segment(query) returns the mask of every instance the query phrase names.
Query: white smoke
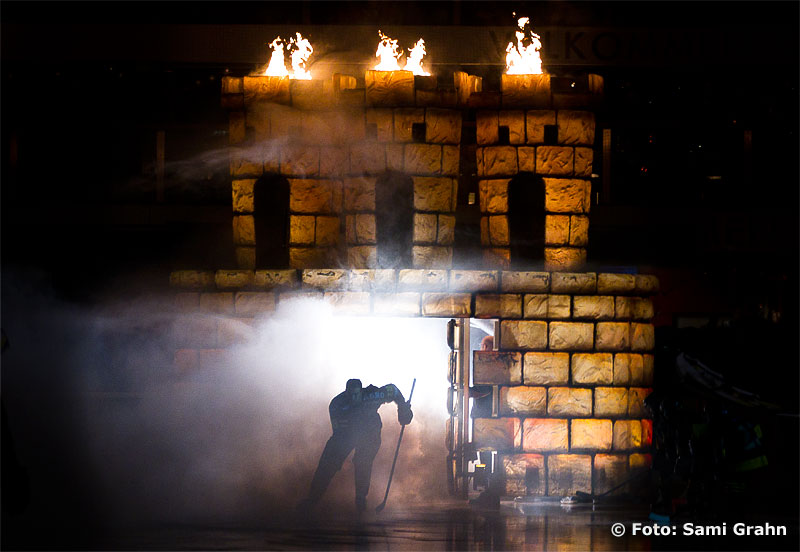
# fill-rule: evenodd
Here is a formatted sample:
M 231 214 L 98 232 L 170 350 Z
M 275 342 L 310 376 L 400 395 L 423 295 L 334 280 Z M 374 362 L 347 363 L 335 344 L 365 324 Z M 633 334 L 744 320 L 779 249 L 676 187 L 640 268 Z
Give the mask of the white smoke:
M 173 353 L 186 323 L 184 316 L 171 310 L 169 297 L 114 302 L 101 308 L 84 309 L 38 298 L 39 307 L 26 312 L 25 328 L 7 318 L 3 324 L 11 340 L 13 355 L 4 356 L 4 373 L 17 372 L 16 376 L 4 379 L 3 397 L 23 391 L 7 403 L 20 457 L 35 485 L 30 510 L 34 516 L 57 506 L 48 506 L 50 486 L 39 471 L 62 461 L 57 444 L 45 459 L 37 441 L 59 433 L 79 459 L 64 468 L 64 477 L 92 482 L 81 490 L 108 523 L 197 521 L 231 523 L 281 518 L 304 496 L 325 443 L 331 432 L 327 406 L 349 378 L 359 377 L 365 385 L 395 383 L 407 398 L 413 377 L 418 378 L 412 404 L 416 416 L 405 432 L 389 499 L 389 509 L 446 497 L 444 436 L 447 353 L 444 320 L 335 316 L 327 304 L 307 299 L 283 305 L 274 313 L 243 326 L 242 343 L 216 355 L 213 362 L 182 373 L 173 366 Z M 369 506 L 376 506 L 382 500 L 399 432 L 395 405 L 387 403 L 380 410 L 384 426 L 381 449 L 374 464 Z M 320 505 L 320 511 L 352 512 L 354 493 L 352 462 L 348 458 Z M 48 419 L 38 429 L 22 419 L 36 401 L 46 400 L 50 391 L 64 395 L 73 419 Z M 30 353 L 22 370 L 20 360 Z

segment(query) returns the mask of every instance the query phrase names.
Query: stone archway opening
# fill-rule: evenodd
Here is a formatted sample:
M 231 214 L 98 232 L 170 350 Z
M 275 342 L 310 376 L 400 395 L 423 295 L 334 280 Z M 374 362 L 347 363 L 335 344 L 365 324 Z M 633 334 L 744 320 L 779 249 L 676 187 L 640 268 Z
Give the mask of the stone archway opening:
M 543 177 L 528 173 L 521 173 L 510 179 L 508 186 L 508 215 L 510 246 L 510 264 L 512 268 L 520 269 L 531 268 L 542 265 L 544 261 L 545 229 L 545 191 Z
M 256 267 L 266 267 L 289 268 L 289 207 L 290 187 L 289 182 L 285 177 L 275 174 L 265 174 L 255 181 L 254 188 L 254 221 L 256 248 Z
M 412 266 L 412 244 L 415 226 L 419 219 L 424 219 L 425 214 L 414 214 L 414 185 L 411 177 L 398 173 L 390 172 L 383 175 L 377 179 L 375 189 L 376 218 L 377 260 L 379 268 L 395 268 Z M 436 216 L 432 214 L 434 233 Z

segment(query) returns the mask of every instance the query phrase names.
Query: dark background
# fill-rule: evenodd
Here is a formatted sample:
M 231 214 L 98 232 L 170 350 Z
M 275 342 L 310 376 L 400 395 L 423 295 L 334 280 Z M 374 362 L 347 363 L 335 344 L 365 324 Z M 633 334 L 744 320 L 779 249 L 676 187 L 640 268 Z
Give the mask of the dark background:
M 155 275 L 146 285 L 163 283 L 170 269 L 234 267 L 227 168 L 220 155 L 209 160 L 209 152 L 223 152 L 227 142 L 227 115 L 219 106 L 220 77 L 244 74 L 266 61 L 266 50 L 236 50 L 237 29 L 249 37 L 255 25 L 384 25 L 432 26 L 442 33 L 455 26 L 504 27 L 513 32 L 512 12 L 531 14 L 535 27 L 594 27 L 612 32 L 669 30 L 675 38 L 687 33 L 725 42 L 719 55 L 642 57 L 624 63 L 602 62 L 594 56 L 565 68 L 550 63 L 551 70 L 595 72 L 605 76 L 606 105 L 599 112 L 594 173 L 603 174 L 600 129 L 612 129 L 610 182 L 596 178 L 588 260 L 596 267 L 653 267 L 688 270 L 706 278 L 721 302 L 752 310 L 768 306 L 796 319 L 798 167 L 798 61 L 797 4 L 793 2 L 557 2 L 551 3 L 413 2 L 171 2 L 4 2 L 2 6 L 2 258 L 4 265 L 42 267 L 60 294 L 84 300 L 131 273 Z M 165 131 L 165 200 L 156 202 L 155 183 L 156 132 Z M 465 66 L 491 83 L 499 80 L 500 65 Z M 237 62 L 219 63 L 228 50 Z M 749 152 L 745 146 L 747 132 L 752 137 Z
M 267 60 L 265 51 L 237 49 L 237 34 L 252 36 L 257 25 L 315 26 L 340 25 L 435 27 L 442 34 L 455 27 L 502 27 L 513 33 L 512 11 L 532 17 L 535 27 L 604 29 L 613 32 L 670 30 L 726 38 L 719 55 L 598 63 L 595 57 L 563 68 L 545 63 L 546 69 L 600 73 L 605 79 L 605 106 L 597 113 L 598 129 L 611 129 L 610 181 L 595 178 L 588 253 L 591 270 L 657 273 L 662 289 L 656 300 L 656 323 L 660 330 L 702 326 L 700 337 L 682 345 L 704 351 L 716 369 L 796 414 L 798 392 L 798 2 L 15 2 L 0 3 L 2 51 L 2 179 L 0 199 L 3 325 L 14 344 L 14 330 L 25 325 L 26 312 L 13 300 L 21 280 L 63 305 L 91 306 L 146 290 L 165 290 L 171 269 L 234 267 L 228 166 L 215 155 L 227 146 L 227 114 L 219 107 L 220 79 L 226 75 L 242 76 Z M 797 425 L 781 426 L 777 454 L 791 460 L 782 467 L 796 474 Z M 165 198 L 156 200 L 156 134 L 165 131 Z M 497 82 L 502 68 L 492 64 L 464 69 Z M 603 175 L 601 142 L 597 142 L 594 172 Z M 794 474 L 788 485 L 797 490 Z

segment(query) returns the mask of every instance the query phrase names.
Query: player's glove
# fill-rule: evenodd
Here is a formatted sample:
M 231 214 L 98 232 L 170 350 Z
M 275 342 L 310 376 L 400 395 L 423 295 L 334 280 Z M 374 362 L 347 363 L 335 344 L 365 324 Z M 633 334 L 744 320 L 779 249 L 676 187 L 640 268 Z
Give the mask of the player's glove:
M 413 413 L 409 404 L 404 402 L 402 405 L 398 405 L 398 422 L 402 425 L 407 425 L 412 421 L 413 417 Z

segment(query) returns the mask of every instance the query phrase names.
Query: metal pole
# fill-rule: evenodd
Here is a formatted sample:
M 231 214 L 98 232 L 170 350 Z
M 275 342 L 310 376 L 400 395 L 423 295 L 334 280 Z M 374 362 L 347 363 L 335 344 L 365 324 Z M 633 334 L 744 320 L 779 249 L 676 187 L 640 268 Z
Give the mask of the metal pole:
M 470 442 L 470 424 L 469 399 L 471 350 L 470 349 L 470 327 L 469 318 L 460 318 L 461 326 L 459 349 L 461 353 L 460 357 L 460 381 L 462 390 L 461 415 L 462 420 L 461 447 L 460 451 L 461 457 L 462 483 L 462 498 L 468 498 L 468 464 L 466 456 L 467 447 Z
M 603 149 L 602 168 L 602 192 L 600 200 L 605 204 L 609 203 L 611 200 L 611 164 L 612 138 L 611 129 L 605 128 L 602 132 L 602 145 Z

